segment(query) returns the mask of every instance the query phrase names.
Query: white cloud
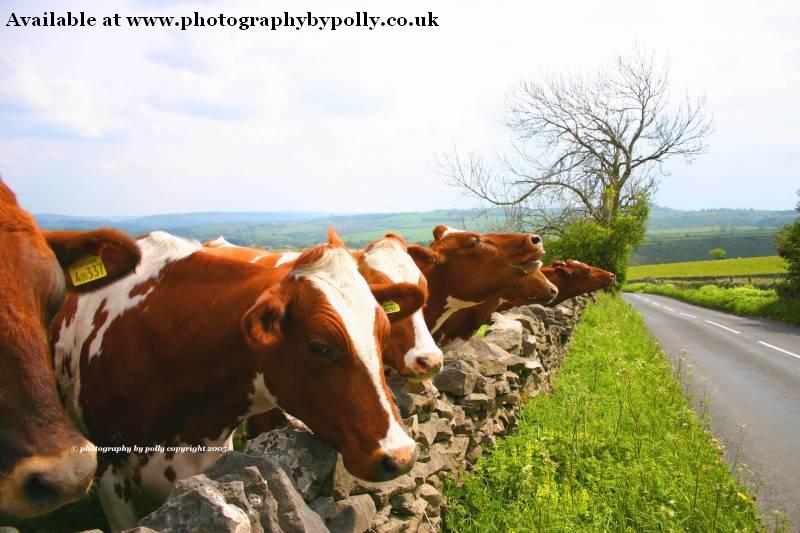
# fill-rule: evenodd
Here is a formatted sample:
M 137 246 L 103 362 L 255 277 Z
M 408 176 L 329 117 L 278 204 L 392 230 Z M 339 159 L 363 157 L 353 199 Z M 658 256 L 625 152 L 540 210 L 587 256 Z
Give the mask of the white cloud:
M 507 135 L 501 124 L 504 98 L 522 78 L 542 73 L 593 69 L 636 42 L 671 59 L 673 82 L 678 92 L 705 93 L 717 124 L 710 151 L 693 166 L 673 163 L 656 200 L 675 207 L 741 206 L 790 208 L 797 183 L 800 76 L 800 45 L 795 31 L 800 10 L 788 2 L 735 2 L 648 4 L 626 0 L 612 4 L 591 2 L 492 4 L 447 0 L 435 4 L 414 0 L 403 3 L 311 2 L 262 5 L 249 2 L 93 2 L 81 7 L 94 16 L 181 14 L 279 15 L 285 12 L 344 16 L 361 9 L 380 16 L 423 14 L 432 9 L 439 16 L 440 28 L 318 31 L 277 31 L 206 28 L 187 31 L 130 29 L 4 29 L 0 41 L 0 171 L 33 211 L 97 214 L 203 210 L 270 210 L 363 211 L 418 210 L 465 205 L 458 192 L 443 185 L 433 168 L 433 155 L 455 145 L 490 155 L 506 147 Z M 37 14 L 29 2 L 8 2 L 0 13 Z M 770 177 L 772 188 L 757 184 L 756 172 Z M 715 194 L 694 195 L 685 191 L 707 188 Z

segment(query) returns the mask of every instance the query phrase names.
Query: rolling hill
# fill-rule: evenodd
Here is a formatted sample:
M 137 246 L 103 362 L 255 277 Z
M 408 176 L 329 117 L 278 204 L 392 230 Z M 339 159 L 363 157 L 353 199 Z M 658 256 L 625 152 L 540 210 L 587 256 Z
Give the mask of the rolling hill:
M 346 214 L 303 212 L 206 212 L 167 214 L 138 217 L 74 217 L 55 214 L 36 214 L 38 224 L 47 229 L 86 229 L 102 226 L 118 227 L 136 235 L 155 230 L 162 230 L 202 241 L 223 235 L 231 242 L 244 245 L 284 248 L 305 247 L 324 240 L 327 227 L 333 226 L 351 246 L 361 246 L 389 231 L 399 232 L 411 242 L 430 242 L 432 228 L 439 224 L 475 230 L 487 230 L 500 214 L 474 209 L 452 209 L 421 212 Z M 745 209 L 710 209 L 698 211 L 684 211 L 655 206 L 651 210 L 646 241 L 633 252 L 631 264 L 660 263 L 706 259 L 708 250 L 717 247 L 725 248 L 729 257 L 745 257 L 775 255 L 774 236 L 780 227 L 793 221 L 797 214 L 793 211 L 769 211 Z

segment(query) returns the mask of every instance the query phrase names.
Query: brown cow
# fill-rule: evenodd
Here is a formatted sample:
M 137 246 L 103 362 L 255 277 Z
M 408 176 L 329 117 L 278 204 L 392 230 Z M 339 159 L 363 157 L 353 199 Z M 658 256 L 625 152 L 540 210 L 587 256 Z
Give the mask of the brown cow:
M 440 329 L 440 341 L 453 347 L 462 341 L 468 340 L 491 316 L 500 306 L 509 301 L 522 301 L 527 304 L 538 303 L 546 305 L 556 297 L 554 286 L 543 273 L 541 269 L 537 267 L 519 280 L 518 284 L 507 290 L 498 297 L 491 298 L 478 305 L 456 311 L 442 325 Z
M 391 325 L 390 338 L 383 352 L 383 363 L 405 377 L 417 381 L 429 379 L 441 370 L 443 363 L 443 354 L 428 331 L 421 307 L 410 314 L 391 308 L 391 302 L 386 302 Z M 370 243 L 365 250 L 352 253 L 362 274 L 370 285 L 403 282 L 417 284 L 427 300 L 427 281 L 407 252 L 407 244 L 401 236 L 391 233 Z M 235 246 L 221 237 L 203 244 L 210 253 L 259 265 L 272 270 L 276 281 L 289 273 L 300 252 L 271 253 L 261 249 Z M 247 422 L 248 436 L 253 437 L 273 429 L 284 419 L 281 413 L 274 411 L 250 417 Z
M 20 208 L 12 191 L 0 179 L 0 350 L 0 512 L 23 518 L 48 512 L 85 494 L 92 481 L 96 465 L 95 452 L 78 453 L 80 448 L 89 448 L 90 444 L 71 424 L 59 400 L 47 342 L 47 325 L 62 303 L 66 288 L 87 292 L 124 275 L 135 267 L 139 259 L 138 249 L 132 239 L 115 230 L 99 230 L 88 232 L 41 232 L 30 214 Z M 88 256 L 98 257 L 82 266 L 75 264 Z M 72 275 L 64 273 L 71 268 L 79 285 L 75 286 Z
M 389 336 L 389 322 L 350 254 L 333 231 L 328 243 L 304 252 L 293 265 L 292 272 L 275 285 L 267 268 L 209 254 L 201 245 L 157 231 L 139 240 L 143 263 L 135 274 L 93 294 L 68 300 L 53 325 L 57 378 L 69 412 L 98 445 L 121 447 L 121 454 L 100 455 L 109 462 L 98 469 L 101 501 L 113 528 L 131 527 L 137 520 L 130 501 L 132 487 L 164 499 L 177 480 L 206 470 L 230 446 L 232 433 L 243 419 L 278 407 L 303 421 L 320 437 L 341 452 L 348 471 L 371 482 L 391 479 L 410 470 L 416 458 L 416 445 L 404 432 L 383 375 L 380 350 Z M 412 284 L 386 284 L 379 295 L 409 308 L 422 302 L 421 288 Z M 175 453 L 192 446 L 214 448 L 188 453 Z
M 443 359 L 442 351 L 436 344 L 429 332 L 421 308 L 411 314 L 396 312 L 388 305 L 391 332 L 389 341 L 383 352 L 383 363 L 403 376 L 416 381 L 429 379 L 441 370 Z M 427 301 L 427 281 L 407 252 L 407 244 L 401 236 L 391 233 L 372 242 L 362 251 L 352 252 L 362 274 L 370 285 L 405 282 L 419 285 Z M 274 270 L 276 281 L 289 273 L 294 262 L 301 253 L 297 252 L 274 253 L 262 249 L 236 246 L 219 237 L 202 245 L 214 254 L 256 264 Z
M 552 307 L 568 299 L 579 295 L 586 294 L 614 285 L 616 279 L 613 273 L 591 266 L 576 260 L 569 259 L 565 261 L 555 260 L 548 266 L 541 268 L 544 274 L 559 290 L 558 295 L 555 299 L 545 305 Z M 518 298 L 507 298 L 505 302 L 499 307 L 498 312 L 518 306 L 530 303 Z
M 542 241 L 538 235 L 513 233 L 480 233 L 453 229 L 440 225 L 433 229 L 434 241 L 429 247 L 409 245 L 407 249 L 428 281 L 429 297 L 425 312 L 426 322 L 438 345 L 452 349 L 458 340 L 448 338 L 442 328 L 446 321 L 459 310 L 476 306 L 499 297 L 518 286 L 521 277 L 539 268 L 544 252 Z M 557 293 L 554 286 L 547 290 L 551 297 Z

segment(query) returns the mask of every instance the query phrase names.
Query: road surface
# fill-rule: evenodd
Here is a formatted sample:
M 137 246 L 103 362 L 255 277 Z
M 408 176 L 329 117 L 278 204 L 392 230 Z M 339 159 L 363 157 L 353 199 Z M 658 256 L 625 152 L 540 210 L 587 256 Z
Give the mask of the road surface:
M 675 361 L 683 354 L 692 368 L 692 387 L 694 398 L 707 396 L 712 432 L 724 443 L 726 460 L 733 461 L 738 448 L 738 461 L 749 466 L 757 483 L 763 484 L 757 498 L 768 522 L 770 518 L 766 513 L 779 509 L 790 519 L 790 531 L 800 531 L 800 328 L 768 320 L 741 317 L 699 307 L 661 296 L 646 294 L 624 294 L 623 298 L 643 316 L 650 331 L 670 358 Z

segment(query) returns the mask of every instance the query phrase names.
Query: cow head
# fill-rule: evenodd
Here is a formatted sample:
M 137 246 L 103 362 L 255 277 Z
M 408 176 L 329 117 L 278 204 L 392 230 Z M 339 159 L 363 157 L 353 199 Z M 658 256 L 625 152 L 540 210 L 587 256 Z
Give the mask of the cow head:
M 481 233 L 457 230 L 440 225 L 433 230 L 434 242 L 428 247 L 409 245 L 408 251 L 432 286 L 436 284 L 436 288 L 455 298 L 466 301 L 479 302 L 495 297 L 512 288 L 519 282 L 521 274 L 538 267 L 544 254 L 542 239 L 537 235 L 516 233 Z
M 382 304 L 391 322 L 391 329 L 389 341 L 383 352 L 383 360 L 386 365 L 396 370 L 400 375 L 413 380 L 428 380 L 441 370 L 443 363 L 443 355 L 441 349 L 437 346 L 426 325 L 421 306 L 427 298 L 428 292 L 426 279 L 407 252 L 407 244 L 401 236 L 391 233 L 382 238 L 374 241 L 358 256 L 359 269 L 372 288 L 378 302 Z M 382 296 L 377 292 L 382 285 L 390 285 L 397 283 L 407 283 L 419 286 L 424 301 L 406 304 Z
M 548 305 L 555 305 L 568 299 L 579 295 L 593 292 L 612 285 L 616 279 L 613 273 L 588 265 L 579 261 L 569 259 L 565 261 L 555 259 L 549 267 L 545 267 L 543 271 L 550 281 L 558 287 L 559 295 Z
M 85 494 L 94 475 L 96 464 L 95 452 L 79 450 L 91 446 L 70 423 L 58 397 L 47 339 L 47 324 L 63 302 L 65 290 L 90 290 L 129 273 L 138 263 L 139 251 L 132 239 L 111 229 L 88 232 L 41 232 L 30 215 L 19 207 L 12 192 L 0 181 L 0 343 L 0 374 L 3 382 L 0 388 L 0 512 L 19 517 L 28 517 L 48 512 Z M 73 267 L 87 256 L 99 258 L 91 263 L 95 269 L 91 274 Z M 101 276 L 97 260 L 102 263 L 105 276 Z
M 263 373 L 256 377 L 255 392 L 261 391 L 267 403 L 275 404 L 307 424 L 314 432 L 341 452 L 347 469 L 358 477 L 373 481 L 389 480 L 410 470 L 416 459 L 416 444 L 405 433 L 400 423 L 398 413 L 385 382 L 381 360 L 382 349 L 389 337 L 389 319 L 375 298 L 352 256 L 335 233 L 330 232 L 329 243 L 304 252 L 295 262 L 293 271 L 278 284 L 265 291 L 243 317 L 242 324 L 245 340 L 262 360 Z M 415 284 L 399 283 L 384 286 L 380 297 L 397 301 L 422 303 L 422 290 Z M 414 313 L 413 304 L 408 303 L 407 312 Z
M 530 269 L 520 269 L 520 278 L 518 282 L 514 287 L 507 290 L 501 295 L 501 299 L 520 305 L 530 304 L 535 303 L 546 304 L 556 299 L 559 292 L 558 288 L 552 283 L 548 279 L 542 271 L 541 267 L 541 263 Z

